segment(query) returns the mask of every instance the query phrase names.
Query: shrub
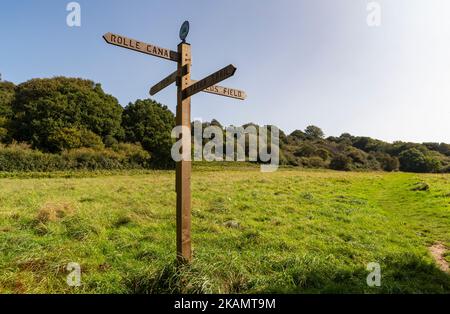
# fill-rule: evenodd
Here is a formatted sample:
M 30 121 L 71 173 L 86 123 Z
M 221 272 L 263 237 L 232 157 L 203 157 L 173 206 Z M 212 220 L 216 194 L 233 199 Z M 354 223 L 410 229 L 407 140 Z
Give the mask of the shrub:
M 330 155 L 329 151 L 323 148 L 319 148 L 316 152 L 316 155 L 323 159 L 324 161 L 329 160 L 327 159 L 331 156 Z
M 398 171 L 400 166 L 399 159 L 396 157 L 390 156 L 389 154 L 378 152 L 374 152 L 376 153 L 371 153 L 371 157 L 372 155 L 379 163 L 382 170 L 390 172 L 394 171 Z
M 330 163 L 330 168 L 336 170 L 346 171 L 350 171 L 351 169 L 351 159 L 347 156 L 343 154 L 336 154 L 332 159 Z
M 110 170 L 117 169 L 148 168 L 150 163 L 150 154 L 137 145 L 131 144 L 119 144 L 112 149 L 103 149 L 99 150 L 90 148 L 81 148 L 63 152 L 62 156 L 66 164 L 66 167 L 70 169 L 76 169 L 95 170 L 106 169 Z
M 49 144 L 48 146 L 51 151 L 59 152 L 68 149 L 78 148 L 82 147 L 81 138 L 81 133 L 78 129 L 70 127 L 71 128 L 60 128 L 53 131 L 49 134 L 48 139 Z
M 367 159 L 366 154 L 362 151 L 358 149 L 354 148 L 348 148 L 346 154 L 351 160 L 354 164 L 361 164 L 358 166 L 363 167 L 367 164 Z
M 305 157 L 301 158 L 302 165 L 305 167 L 312 168 L 325 168 L 326 166 L 326 164 L 322 158 L 315 156 L 311 157 Z
M 8 132 L 6 126 L 7 128 L 7 123 L 8 121 L 6 117 L 4 117 L 0 116 L 0 142 L 5 142 L 7 139 Z
M 60 155 L 49 154 L 45 154 L 39 151 L 30 149 L 28 145 L 14 143 L 8 146 L 0 145 L 0 171 L 48 171 L 64 169 L 63 161 Z
M 86 147 L 99 149 L 103 149 L 105 145 L 104 145 L 101 137 L 93 132 L 89 130 L 85 129 L 81 129 L 80 132 L 81 137 L 80 138 L 82 147 Z M 112 135 L 107 135 L 110 136 Z
M 299 148 L 294 152 L 294 155 L 297 157 L 309 157 L 314 156 L 316 152 L 316 148 L 311 144 L 307 142 L 305 143 L 300 144 Z
M 104 145 L 101 138 L 97 135 L 91 131 L 84 129 L 79 129 L 71 127 L 69 128 L 61 128 L 49 134 L 49 140 L 50 146 L 52 151 L 59 152 L 65 150 L 84 147 L 102 149 Z
M 402 171 L 413 172 L 436 172 L 440 169 L 440 164 L 438 160 L 431 156 L 426 155 L 419 150 L 415 148 L 410 148 L 400 153 L 399 157 L 400 163 L 400 168 Z
M 139 145 L 131 144 L 119 144 L 113 149 L 106 149 L 80 148 L 64 151 L 60 154 L 45 153 L 31 149 L 28 145 L 14 143 L 7 146 L 0 144 L 0 171 L 6 171 L 10 172 L 17 171 L 21 171 L 25 172 L 32 171 L 38 172 L 51 171 L 74 170 L 82 169 L 85 170 L 106 170 L 125 169 L 150 168 L 150 154 Z

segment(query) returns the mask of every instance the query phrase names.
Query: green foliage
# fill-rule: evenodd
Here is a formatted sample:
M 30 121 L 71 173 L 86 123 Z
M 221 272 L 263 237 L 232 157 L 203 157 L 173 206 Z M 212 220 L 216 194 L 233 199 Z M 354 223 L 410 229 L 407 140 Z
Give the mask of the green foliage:
M 69 128 L 65 127 L 54 130 L 50 133 L 48 137 L 48 141 L 51 145 L 50 150 L 53 151 L 62 151 L 66 149 L 70 149 L 82 147 L 81 140 L 81 133 L 79 129 L 75 128 Z
M 11 119 L 12 113 L 11 105 L 13 100 L 15 96 L 15 86 L 12 82 L 0 81 L 0 142 L 5 142 L 9 141 L 8 129 L 7 131 L 9 120 Z
M 386 153 L 378 152 L 374 153 L 373 152 L 373 157 L 378 161 L 380 165 L 382 170 L 390 172 L 394 171 L 398 171 L 400 165 L 399 160 L 397 157 L 393 157 Z
M 319 148 L 318 150 L 317 148 L 316 155 L 321 158 L 325 161 L 330 157 L 330 153 L 327 149 L 321 148 Z
M 301 160 L 301 164 L 303 167 L 310 168 L 326 168 L 326 166 L 327 166 L 325 162 L 322 158 L 315 156 L 311 156 L 313 157 L 302 157 Z
M 367 137 L 357 137 L 350 134 L 344 133 L 338 137 L 329 137 L 325 139 L 319 137 L 320 133 L 315 127 L 309 127 L 309 131 L 304 132 L 297 130 L 288 135 L 285 145 L 280 148 L 283 154 L 283 163 L 289 165 L 316 168 L 319 162 L 312 163 L 307 159 L 318 156 L 324 160 L 323 167 L 343 171 L 355 170 L 359 171 L 366 170 L 381 170 L 390 172 L 398 170 L 416 172 L 449 172 L 450 166 L 450 145 L 445 143 L 426 143 L 422 144 L 402 142 L 389 143 Z M 414 155 L 409 151 L 413 149 Z M 401 166 L 400 156 L 403 161 Z
M 61 169 L 54 166 L 45 166 L 45 162 L 38 161 L 39 166 L 30 166 L 29 158 L 39 160 L 49 158 L 54 162 L 58 157 L 44 157 L 40 152 L 58 153 L 66 158 L 70 156 L 89 161 L 73 167 L 100 169 L 116 168 L 125 161 L 115 155 L 119 147 L 134 150 L 122 142 L 138 143 L 153 157 L 150 159 L 140 154 L 135 155 L 137 164 L 155 168 L 173 168 L 174 164 L 170 152 L 174 141 L 171 137 L 171 132 L 175 124 L 174 114 L 165 106 L 150 99 L 138 100 L 122 109 L 115 98 L 104 93 L 100 85 L 88 80 L 60 77 L 49 79 L 34 79 L 17 86 L 8 82 L 0 82 L 0 142 L 9 143 L 16 141 L 30 144 L 36 151 L 23 153 L 27 158 L 20 158 L 12 163 L 25 162 L 22 169 Z M 287 136 L 280 129 L 280 161 L 282 165 L 298 166 L 308 168 L 328 168 L 347 171 L 351 170 L 364 171 L 368 170 L 430 172 L 450 172 L 450 144 L 429 142 L 421 144 L 397 141 L 392 144 L 368 137 L 354 136 L 346 132 L 337 137 L 324 138 L 324 133 L 318 126 L 310 125 L 304 131 L 296 130 Z M 201 127 L 214 126 L 226 129 L 218 120 L 214 119 L 210 122 L 203 122 Z M 244 150 L 248 157 L 250 136 L 246 134 Z M 258 131 L 261 127 L 254 123 L 246 123 L 243 127 L 254 127 Z M 16 164 L 5 168 L 17 169 L 22 168 Z M 210 140 L 203 138 L 203 145 Z M 267 126 L 270 133 L 272 126 Z M 105 160 L 100 156 L 108 156 Z M 264 145 L 270 146 L 270 142 Z
M 12 113 L 11 106 L 11 102 L 12 104 L 15 94 L 15 86 L 13 83 L 5 81 L 0 81 L 0 116 L 10 118 L 10 117 Z
M 152 154 L 152 162 L 154 166 L 161 167 L 173 167 L 173 163 L 170 152 L 172 145 L 171 132 L 175 124 L 175 119 L 173 114 L 168 108 L 150 99 L 138 100 L 134 103 L 131 103 L 125 108 L 123 113 L 122 124 L 125 131 L 125 137 L 128 142 L 139 142 L 147 150 Z
M 64 164 L 60 155 L 52 154 L 46 154 L 39 151 L 31 149 L 28 144 L 16 144 L 14 143 L 7 146 L 0 144 L 0 171 L 6 171 L 10 172 L 21 171 L 47 171 L 60 170 L 64 169 Z
M 440 166 L 439 161 L 432 157 L 433 156 L 428 156 L 419 150 L 415 148 L 411 148 L 400 153 L 399 157 L 400 163 L 400 170 L 410 172 L 437 172 Z
M 351 158 L 343 154 L 336 154 L 331 160 L 330 164 L 330 168 L 335 170 L 350 171 L 351 169 Z
M 309 139 L 320 139 L 324 137 L 324 133 L 321 128 L 318 127 L 313 125 L 309 125 L 305 130 L 306 137 Z
M 430 150 L 436 151 L 442 154 L 450 157 L 450 144 L 442 143 L 423 143 L 423 145 L 427 147 Z
M 84 147 L 102 149 L 104 146 L 101 137 L 91 131 L 85 129 L 69 128 L 62 128 L 52 132 L 49 136 L 49 141 L 52 145 L 52 151 L 60 151 L 71 149 Z
M 15 99 L 12 104 L 13 117 L 10 129 L 12 135 L 15 140 L 28 142 L 34 147 L 44 151 L 56 152 L 62 149 L 76 147 L 83 144 L 77 141 L 82 130 L 87 130 L 101 137 L 112 136 L 119 138 L 123 137 L 123 131 L 121 127 L 121 117 L 122 109 L 115 98 L 104 93 L 100 85 L 88 80 L 60 77 L 48 79 L 33 79 L 17 86 Z
M 32 149 L 26 144 L 18 144 L 14 143 L 6 146 L 0 143 L 0 171 L 5 171 L 12 172 L 16 171 L 25 172 L 41 172 L 69 170 L 102 170 L 131 169 L 150 168 L 150 154 L 139 146 L 134 144 L 121 143 L 112 148 L 80 148 L 64 151 L 60 154 L 45 153 Z
M 308 157 L 315 156 L 316 152 L 316 147 L 312 144 L 307 142 L 303 142 L 305 143 L 300 144 L 298 149 L 294 152 L 294 155 L 297 157 Z
M 8 120 L 6 117 L 0 116 L 0 142 L 5 142 L 8 138 L 8 133 L 7 126 Z
M 306 139 L 307 137 L 305 133 L 303 131 L 299 130 L 295 130 L 295 131 L 291 133 L 288 137 L 288 140 L 296 140 L 301 141 Z

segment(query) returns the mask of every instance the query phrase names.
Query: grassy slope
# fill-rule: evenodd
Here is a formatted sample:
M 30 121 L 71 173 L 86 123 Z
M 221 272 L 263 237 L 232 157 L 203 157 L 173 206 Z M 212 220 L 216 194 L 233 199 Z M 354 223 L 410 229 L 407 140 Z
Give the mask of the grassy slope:
M 450 293 L 450 276 L 437 269 L 426 248 L 437 240 L 450 246 L 450 175 L 431 175 L 371 173 L 348 173 L 324 171 L 281 170 L 274 173 L 260 173 L 257 168 L 239 169 L 206 168 L 195 171 L 193 177 L 193 241 L 195 260 L 192 265 L 177 269 L 174 264 L 175 238 L 175 197 L 173 172 L 126 173 L 84 178 L 0 178 L 0 292 L 36 293 L 73 292 L 118 293 L 167 292 L 333 292 L 400 293 L 417 292 Z M 68 262 L 79 262 L 82 267 L 82 288 L 67 287 L 65 279 L 68 272 L 65 268 Z M 366 284 L 366 265 L 370 262 L 380 262 L 382 269 L 382 287 L 369 288 Z M 419 181 L 427 181 L 432 189 L 427 192 L 411 191 L 412 186 Z M 225 227 L 224 221 L 238 220 L 240 228 Z

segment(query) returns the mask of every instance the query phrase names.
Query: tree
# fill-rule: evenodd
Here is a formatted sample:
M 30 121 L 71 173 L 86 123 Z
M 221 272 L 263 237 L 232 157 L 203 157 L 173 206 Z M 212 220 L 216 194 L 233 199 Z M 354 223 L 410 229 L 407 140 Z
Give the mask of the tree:
M 15 86 L 12 82 L 0 81 L 0 142 L 8 141 L 8 134 L 7 127 L 10 119 L 12 115 L 11 105 L 14 98 L 15 92 Z
M 385 148 L 388 144 L 379 140 L 373 139 L 369 137 L 355 137 L 353 141 L 353 146 L 361 150 L 366 152 L 377 151 L 385 151 Z
M 121 126 L 121 120 L 122 108 L 113 96 L 105 94 L 100 85 L 88 80 L 74 78 L 56 77 L 49 79 L 33 79 L 17 86 L 16 91 L 16 96 L 12 104 L 13 117 L 10 126 L 11 134 L 15 140 L 29 142 L 34 147 L 45 151 L 56 152 L 64 147 L 71 148 L 71 145 L 78 145 L 76 138 L 78 133 L 86 130 L 96 134 L 103 139 L 108 136 L 123 138 L 123 130 Z M 58 144 L 53 143 L 55 134 L 63 141 Z
M 332 159 L 330 163 L 330 168 L 336 170 L 350 171 L 351 169 L 351 159 L 347 156 L 343 154 L 336 154 Z
M 321 128 L 318 127 L 313 125 L 311 125 L 307 127 L 304 132 L 306 135 L 308 139 L 320 139 L 324 138 L 324 133 Z
M 450 156 L 450 144 L 442 143 L 423 143 L 423 145 L 427 147 L 430 150 L 436 151 L 444 155 L 449 156 Z
M 292 138 L 297 140 L 302 141 L 306 139 L 306 134 L 302 131 L 300 130 L 296 130 L 292 132 L 288 137 L 288 138 Z
M 134 103 L 130 103 L 124 110 L 122 120 L 122 125 L 124 129 L 126 141 L 135 143 L 140 142 L 144 148 L 151 153 L 153 165 L 159 167 L 173 167 L 174 163 L 171 157 L 171 151 L 172 143 L 171 132 L 175 125 L 175 118 L 172 112 L 165 106 L 150 99 L 138 100 Z
M 396 157 L 390 156 L 389 154 L 380 152 L 374 152 L 370 154 L 380 163 L 381 168 L 385 171 L 391 172 L 394 171 L 398 171 L 399 169 L 399 159 Z
M 400 153 L 399 157 L 400 163 L 400 170 L 410 172 L 435 172 L 439 170 L 440 165 L 439 161 L 432 157 L 433 156 L 428 156 L 423 153 L 419 150 L 415 148 L 411 148 Z
M 9 82 L 5 81 L 0 81 L 0 116 L 8 117 L 12 114 L 11 105 L 12 102 L 14 98 L 15 92 L 15 87 L 14 83 Z
M 298 148 L 295 150 L 294 155 L 297 157 L 310 157 L 315 155 L 317 150 L 315 146 L 308 142 L 303 142 L 305 143 L 300 144 Z
M 347 147 L 346 155 L 351 159 L 353 163 L 363 165 L 367 163 L 367 159 L 366 154 L 362 151 L 353 147 L 349 147 L 348 149 Z

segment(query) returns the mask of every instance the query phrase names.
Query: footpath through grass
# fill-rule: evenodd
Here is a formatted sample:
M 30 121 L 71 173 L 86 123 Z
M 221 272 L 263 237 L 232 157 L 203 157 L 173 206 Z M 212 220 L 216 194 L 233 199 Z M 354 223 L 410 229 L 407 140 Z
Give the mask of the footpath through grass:
M 450 293 L 450 276 L 438 269 L 427 248 L 438 242 L 450 248 L 450 176 L 395 173 L 351 173 L 286 169 L 271 173 L 261 173 L 258 168 L 238 167 L 234 169 L 207 167 L 193 173 L 193 243 L 195 260 L 192 265 L 177 268 L 174 262 L 175 242 L 175 208 L 174 173 L 170 171 L 124 172 L 90 177 L 10 178 L 0 178 L 0 293 L 206 293 L 211 292 L 234 293 L 276 292 L 281 293 Z M 66 265 L 71 262 L 78 262 L 82 269 L 81 288 L 69 287 L 66 283 Z M 381 266 L 381 287 L 368 287 L 366 265 L 377 261 Z M 429 191 L 414 191 L 416 184 L 425 181 L 430 187 Z

